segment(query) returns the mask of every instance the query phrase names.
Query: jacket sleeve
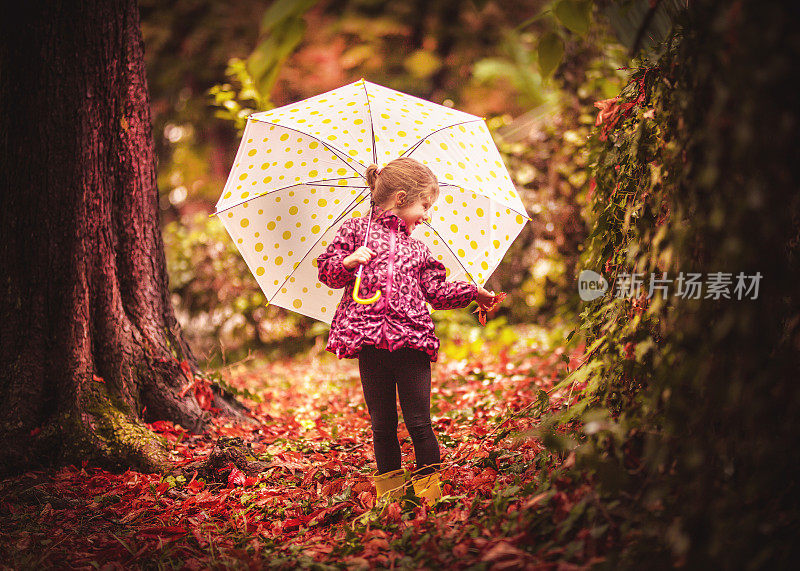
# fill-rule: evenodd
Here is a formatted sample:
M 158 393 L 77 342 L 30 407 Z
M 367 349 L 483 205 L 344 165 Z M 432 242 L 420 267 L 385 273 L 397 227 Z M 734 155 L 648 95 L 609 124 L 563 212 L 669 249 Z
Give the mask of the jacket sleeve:
M 426 246 L 425 251 L 425 259 L 420 270 L 420 283 L 425 300 L 435 309 L 450 309 L 466 307 L 475 300 L 478 288 L 475 284 L 464 281 L 455 281 L 449 282 L 445 280 L 446 273 L 445 266 L 435 258 Z
M 355 279 L 358 266 L 349 271 L 343 264 L 343 260 L 357 249 L 356 245 L 355 234 L 352 223 L 353 219 L 349 219 L 343 223 L 334 239 L 317 259 L 318 272 L 320 281 L 329 287 L 336 289 L 343 288 Z

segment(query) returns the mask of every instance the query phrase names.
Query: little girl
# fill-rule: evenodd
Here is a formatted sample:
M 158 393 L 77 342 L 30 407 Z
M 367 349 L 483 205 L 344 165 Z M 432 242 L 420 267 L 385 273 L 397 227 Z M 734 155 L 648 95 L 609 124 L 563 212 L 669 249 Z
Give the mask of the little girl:
M 390 492 L 390 497 L 399 497 L 408 474 L 401 469 L 401 452 L 397 436 L 396 389 L 406 425 L 413 442 L 418 474 L 413 480 L 416 495 L 433 500 L 440 495 L 437 467 L 440 463 L 439 447 L 430 419 L 431 363 L 437 361 L 439 345 L 426 301 L 435 309 L 463 308 L 475 300 L 483 309 L 494 304 L 495 296 L 483 288 L 465 281 L 445 282 L 445 266 L 434 257 L 427 246 L 410 235 L 418 223 L 428 219 L 427 212 L 438 198 L 439 188 L 432 170 L 413 159 L 403 157 L 390 162 L 382 170 L 373 164 L 366 170 L 366 179 L 371 191 L 372 209 L 369 218 L 351 218 L 343 223 L 336 237 L 317 259 L 320 281 L 332 288 L 346 288 L 332 322 L 327 349 L 341 358 L 358 358 L 361 381 L 374 435 L 374 449 L 378 470 L 373 477 L 379 497 Z M 356 302 L 353 298 L 357 269 L 363 264 L 359 296 L 378 300 L 371 303 Z M 369 236 L 365 243 L 368 225 Z

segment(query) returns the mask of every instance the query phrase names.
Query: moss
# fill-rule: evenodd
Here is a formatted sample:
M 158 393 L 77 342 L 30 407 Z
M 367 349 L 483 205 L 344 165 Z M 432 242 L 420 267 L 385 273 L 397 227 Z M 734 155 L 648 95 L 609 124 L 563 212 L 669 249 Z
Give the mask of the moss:
M 151 431 L 129 413 L 127 405 L 119 406 L 120 400 L 107 395 L 103 386 L 97 386 L 88 390 L 79 406 L 81 410 L 64 414 L 53 424 L 61 427 L 64 440 L 62 444 L 62 456 L 65 461 L 76 461 L 85 460 L 94 461 L 111 468 L 123 468 L 132 467 L 146 471 L 163 471 L 169 466 L 166 440 Z M 84 413 L 88 413 L 91 420 L 87 425 Z

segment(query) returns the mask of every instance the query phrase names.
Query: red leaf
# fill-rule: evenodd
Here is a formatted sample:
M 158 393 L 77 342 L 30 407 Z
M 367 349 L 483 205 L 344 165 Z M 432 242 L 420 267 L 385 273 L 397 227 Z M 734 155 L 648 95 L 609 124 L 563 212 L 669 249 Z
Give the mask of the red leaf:
M 95 374 L 93 374 L 92 379 L 93 377 L 93 381 L 98 382 L 104 383 L 105 382 L 103 378 Z
M 193 493 L 197 493 L 203 489 L 205 484 L 200 481 L 194 480 L 187 485 L 186 488 L 189 492 Z
M 179 394 L 180 399 L 181 397 L 182 399 L 189 390 L 194 388 L 195 384 L 196 383 L 192 382 L 184 386 L 184 387 Z
M 153 536 L 170 535 L 179 535 L 187 533 L 187 530 L 181 527 L 173 526 L 166 526 L 162 527 L 156 527 L 146 528 L 135 532 L 140 535 L 149 535 Z
M 230 473 L 228 477 L 228 487 L 240 486 L 245 484 L 246 478 L 244 473 L 234 466 Z

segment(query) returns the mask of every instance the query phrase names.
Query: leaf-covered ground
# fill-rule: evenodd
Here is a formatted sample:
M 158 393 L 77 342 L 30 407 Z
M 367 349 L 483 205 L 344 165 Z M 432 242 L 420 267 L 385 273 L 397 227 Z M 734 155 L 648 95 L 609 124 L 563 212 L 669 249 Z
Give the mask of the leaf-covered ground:
M 242 437 L 255 458 L 270 464 L 259 476 L 247 477 L 234 469 L 222 474 L 228 485 L 132 472 L 114 474 L 88 465 L 66 467 L 54 472 L 32 472 L 0 482 L 0 552 L 2 569 L 63 567 L 93 569 L 180 568 L 296 568 L 563 569 L 582 568 L 600 561 L 616 536 L 614 521 L 602 517 L 603 509 L 589 483 L 572 480 L 567 469 L 575 456 L 553 453 L 529 433 L 543 413 L 563 406 L 569 392 L 546 394 L 578 361 L 580 355 L 563 356 L 563 349 L 551 347 L 543 330 L 527 327 L 474 351 L 481 343 L 473 343 L 468 358 L 453 360 L 463 354 L 458 345 L 446 344 L 433 370 L 432 417 L 445 465 L 442 478 L 443 497 L 432 506 L 414 497 L 411 487 L 399 502 L 377 504 L 370 475 L 375 469 L 369 416 L 362 397 L 356 360 L 338 360 L 318 346 L 309 353 L 281 362 L 250 361 L 230 368 L 223 375 L 231 385 L 259 396 L 261 401 L 245 399 L 259 422 L 251 426 L 217 422 L 210 434 L 194 435 L 166 421 L 151 426 L 168 440 L 178 462 L 190 462 L 209 454 L 216 439 L 226 436 Z M 399 431 L 404 467 L 414 469 L 413 447 L 401 415 Z

